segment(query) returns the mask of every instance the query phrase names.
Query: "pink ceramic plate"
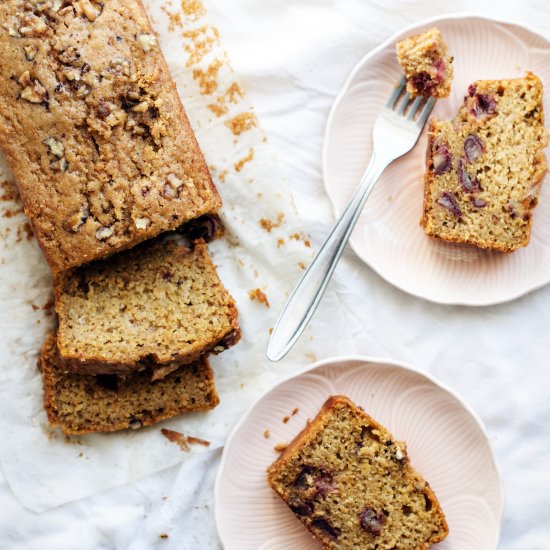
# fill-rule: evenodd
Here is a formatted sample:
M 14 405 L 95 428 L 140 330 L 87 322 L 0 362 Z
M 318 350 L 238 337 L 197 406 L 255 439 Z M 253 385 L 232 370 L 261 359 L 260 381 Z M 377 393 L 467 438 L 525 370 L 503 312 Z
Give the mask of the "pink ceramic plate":
M 427 138 L 424 132 L 414 150 L 390 166 L 382 176 L 368 201 L 351 239 L 351 245 L 360 258 L 392 284 L 409 293 L 432 301 L 449 304 L 486 305 L 508 301 L 550 282 L 550 184 L 543 185 L 540 204 L 535 211 L 531 242 L 529 246 L 509 255 L 485 251 L 472 247 L 435 241 L 426 237 L 419 225 L 422 209 L 424 159 Z M 478 79 L 496 79 L 522 76 L 528 69 L 538 75 L 548 84 L 550 80 L 550 43 L 539 35 L 520 26 L 474 16 L 457 15 L 433 19 L 405 29 L 368 54 L 355 68 L 333 106 L 326 129 L 323 159 L 325 186 L 337 215 L 341 213 L 359 180 L 371 154 L 373 123 L 398 79 L 400 71 L 395 55 L 395 43 L 406 36 L 437 26 L 441 31 L 454 58 L 454 78 L 451 96 L 436 105 L 432 116 L 452 119 L 461 104 L 469 84 Z M 547 91 L 544 108 L 548 117 L 550 112 L 550 96 Z
M 279 454 L 273 449 L 277 443 L 290 441 L 318 411 L 329 395 L 345 394 L 389 429 L 395 437 L 406 441 L 412 465 L 422 473 L 434 489 L 447 517 L 450 533 L 446 540 L 433 547 L 443 550 L 495 550 L 499 536 L 503 502 L 500 478 L 488 438 L 478 418 L 456 395 L 431 378 L 402 363 L 358 357 L 324 360 L 280 383 L 265 394 L 252 406 L 233 431 L 225 447 L 215 489 L 217 527 L 225 550 L 317 550 L 319 546 L 292 513 L 267 484 L 266 470 Z

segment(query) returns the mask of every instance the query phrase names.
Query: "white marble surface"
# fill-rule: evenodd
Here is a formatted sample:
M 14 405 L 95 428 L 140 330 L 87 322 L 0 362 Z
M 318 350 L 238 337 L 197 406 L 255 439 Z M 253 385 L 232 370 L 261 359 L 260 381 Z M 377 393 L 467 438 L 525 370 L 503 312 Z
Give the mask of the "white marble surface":
M 486 425 L 502 469 L 506 503 L 500 549 L 546 550 L 550 536 L 550 455 L 549 398 L 550 290 L 549 286 L 508 304 L 477 309 L 434 305 L 395 290 L 347 251 L 312 325 L 297 348 L 285 359 L 285 370 L 311 362 L 311 352 L 319 359 L 340 354 L 360 353 L 404 360 L 430 372 L 459 393 L 478 413 Z M 332 102 L 350 70 L 363 55 L 401 27 L 438 14 L 461 11 L 494 15 L 527 25 L 550 37 L 550 13 L 542 0 L 529 2 L 420 1 L 304 0 L 206 0 L 210 16 L 221 32 L 223 43 L 247 91 L 293 191 L 303 229 L 311 235 L 313 246 L 320 245 L 334 220 L 329 202 L 323 191 L 320 162 L 324 126 Z M 188 550 L 221 547 L 214 527 L 212 489 L 220 454 L 218 450 L 138 481 L 37 515 L 20 507 L 3 477 L 0 486 L 0 548 L 34 549 L 169 548 Z

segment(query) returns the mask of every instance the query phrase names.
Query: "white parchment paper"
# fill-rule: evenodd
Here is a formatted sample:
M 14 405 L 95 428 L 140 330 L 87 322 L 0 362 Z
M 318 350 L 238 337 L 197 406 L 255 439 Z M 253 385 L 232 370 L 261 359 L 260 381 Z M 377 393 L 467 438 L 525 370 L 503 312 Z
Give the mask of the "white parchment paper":
M 224 202 L 222 216 L 227 235 L 211 245 L 210 249 L 224 283 L 238 302 L 243 338 L 237 346 L 212 360 L 221 403 L 213 412 L 183 416 L 137 432 L 67 438 L 48 428 L 44 410 L 41 379 L 36 366 L 37 354 L 45 335 L 54 325 L 53 313 L 48 303 L 51 299 L 51 281 L 48 269 L 35 240 L 27 238 L 24 228 L 25 220 L 17 200 L 8 198 L 10 186 L 4 182 L 4 199 L 0 204 L 0 330 L 0 459 L 8 482 L 20 504 L 32 511 L 43 511 L 138 479 L 181 462 L 193 454 L 205 451 L 204 447 L 194 446 L 188 455 L 160 434 L 162 426 L 211 441 L 211 450 L 221 446 L 233 425 L 254 397 L 285 371 L 281 366 L 270 364 L 264 355 L 269 331 L 287 296 L 312 254 L 298 224 L 288 188 L 283 181 L 264 134 L 221 46 L 217 30 L 208 23 L 200 6 L 186 12 L 179 8 L 169 9 L 151 1 L 149 8 L 163 50 Z M 250 298 L 248 292 L 260 288 L 271 306 Z M 0 163 L 0 180 L 12 180 L 2 159 Z

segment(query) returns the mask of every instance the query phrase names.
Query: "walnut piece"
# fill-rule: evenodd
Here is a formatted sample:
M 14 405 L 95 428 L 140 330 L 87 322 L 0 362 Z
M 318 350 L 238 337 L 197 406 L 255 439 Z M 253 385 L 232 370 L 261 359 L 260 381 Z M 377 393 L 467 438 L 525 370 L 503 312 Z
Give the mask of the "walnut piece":
M 43 140 L 43 143 L 49 147 L 51 153 L 57 157 L 60 158 L 64 156 L 64 150 L 65 152 L 64 146 L 62 142 L 52 137 Z
M 151 222 L 148 218 L 142 217 L 144 218 L 139 218 L 134 221 L 135 225 L 137 229 L 144 230 L 148 228 Z
M 27 70 L 21 76 L 19 80 L 20 84 L 24 87 L 20 95 L 21 98 L 32 103 L 37 104 L 41 103 L 47 99 L 47 91 L 37 79 L 31 79 Z
M 37 48 L 31 45 L 28 45 L 23 47 L 25 58 L 28 61 L 32 61 L 35 59 L 37 52 Z
M 105 240 L 111 237 L 114 233 L 113 229 L 111 227 L 107 227 L 101 226 L 96 232 L 96 238 L 99 240 Z
M 170 199 L 177 198 L 179 194 L 179 189 L 183 184 L 182 180 L 178 178 L 175 174 L 169 174 L 166 179 L 166 182 L 164 186 L 162 191 L 162 195 L 166 198 Z
M 154 35 L 150 34 L 141 34 L 137 36 L 137 39 L 141 45 L 144 51 L 147 52 L 151 51 L 155 46 L 156 44 L 156 38 Z
M 63 227 L 66 231 L 77 232 L 80 227 L 85 223 L 89 216 L 89 212 L 85 209 L 82 209 L 70 215 L 64 222 Z
M 102 7 L 103 6 L 91 3 L 90 0 L 79 0 L 79 6 L 81 11 L 90 22 L 94 22 L 102 13 Z

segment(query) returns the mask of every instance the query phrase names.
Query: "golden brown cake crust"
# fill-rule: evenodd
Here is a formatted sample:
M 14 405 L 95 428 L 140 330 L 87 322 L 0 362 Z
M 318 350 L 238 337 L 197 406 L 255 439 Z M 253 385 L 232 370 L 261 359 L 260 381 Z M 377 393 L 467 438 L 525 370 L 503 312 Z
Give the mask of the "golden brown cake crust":
M 32 222 L 33 230 L 53 272 L 79 265 L 129 247 L 206 213 L 215 213 L 221 202 L 181 103 L 141 1 L 49 0 L 38 3 L 27 0 L 4 0 L 0 5 L 0 145 L 17 180 L 26 213 Z
M 70 435 L 97 432 L 110 432 L 130 428 L 135 429 L 153 424 L 185 412 L 209 411 L 220 403 L 214 384 L 213 373 L 205 357 L 191 365 L 181 366 L 162 380 L 155 382 L 150 382 L 150 377 L 146 372 L 135 373 L 123 378 L 112 375 L 95 377 L 67 372 L 57 351 L 55 335 L 51 334 L 46 337 L 39 359 L 39 368 L 42 374 L 44 386 L 44 403 L 49 422 L 54 426 L 59 426 L 65 434 Z
M 365 550 L 384 549 L 423 549 L 446 538 L 448 527 L 444 515 L 434 493 L 425 480 L 410 466 L 404 443 L 395 441 L 387 430 L 344 396 L 332 396 L 325 403 L 318 414 L 293 440 L 268 470 L 268 482 L 308 529 L 321 543 L 323 548 L 343 550 L 361 548 Z
M 59 318 L 58 347 L 68 369 L 85 374 L 125 373 L 150 368 L 154 373 L 154 379 L 162 377 L 172 370 L 174 363 L 190 363 L 206 353 L 218 353 L 235 344 L 240 338 L 237 312 L 234 301 L 220 281 L 203 240 L 195 241 L 193 250 L 174 242 L 161 240 L 148 241 L 129 251 L 57 275 L 54 280 L 55 306 Z
M 549 139 L 544 124 L 542 83 L 537 76 L 529 73 L 522 79 L 476 81 L 470 87 L 463 105 L 453 121 L 430 120 L 424 184 L 424 203 L 421 224 L 427 235 L 451 242 L 472 244 L 485 249 L 510 252 L 529 244 L 533 211 L 537 203 L 540 188 L 547 171 L 547 162 L 544 151 Z

